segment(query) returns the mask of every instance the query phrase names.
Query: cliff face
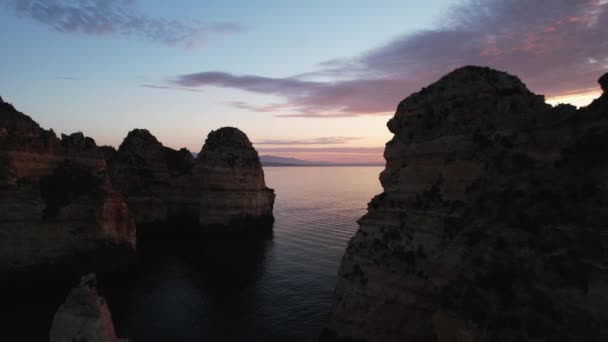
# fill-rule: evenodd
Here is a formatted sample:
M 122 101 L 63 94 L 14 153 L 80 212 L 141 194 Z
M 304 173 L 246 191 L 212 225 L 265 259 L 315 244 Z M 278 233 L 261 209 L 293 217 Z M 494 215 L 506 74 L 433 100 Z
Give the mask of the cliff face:
M 486 68 L 466 67 L 457 70 L 402 101 L 388 126 L 394 136 L 385 149 L 386 167 L 380 177 L 384 192 L 369 203 L 368 212 L 359 222 L 360 228 L 350 242 L 340 268 L 333 308 L 323 337 L 328 340 L 393 341 L 603 341 L 608 339 L 608 223 L 608 74 L 599 79 L 605 94 L 585 109 L 564 105 L 553 108 L 545 103 L 543 97 L 531 93 L 517 77 Z
M 272 212 L 275 196 L 273 190 L 266 187 L 261 163 L 258 154 L 245 134 L 236 128 L 226 127 L 210 132 L 201 151 L 198 155 L 193 173 L 202 181 L 203 194 L 200 201 L 199 222 L 203 226 L 216 227 L 228 226 L 235 227 L 245 227 L 250 224 L 259 225 L 270 225 L 274 220 Z
M 116 335 L 110 312 L 104 298 L 99 295 L 97 291 L 96 278 L 94 274 L 90 274 L 81 278 L 80 284 L 71 290 L 65 302 L 55 314 L 50 332 L 50 342 L 71 342 L 76 341 L 99 342 L 126 342 L 129 340 L 123 339 L 119 339 Z
M 165 221 L 169 214 L 173 192 L 172 179 L 165 150 L 168 150 L 147 130 L 136 129 L 130 132 L 109 162 L 110 168 L 110 176 L 113 183 L 124 195 L 137 224 L 142 224 Z
M 135 248 L 135 227 L 122 197 L 111 185 L 107 174 L 105 162 L 99 155 L 94 141 L 79 133 L 57 138 L 54 132 L 43 129 L 29 117 L 15 110 L 12 105 L 1 102 L 0 107 L 0 236 L 0 272 L 14 271 L 61 262 L 69 258 L 76 260 L 80 257 L 114 249 L 131 250 Z
M 195 160 L 187 149 L 177 151 L 164 146 L 147 130 L 135 130 L 129 133 L 116 153 L 106 150 L 105 155 L 109 157 L 110 175 L 113 183 L 125 196 L 130 209 L 133 213 L 138 224 L 158 223 L 163 224 L 176 222 L 213 228 L 237 228 L 241 222 L 264 224 L 271 224 L 274 193 L 265 186 L 263 172 L 257 153 L 244 133 L 234 128 L 222 128 L 210 134 L 201 152 Z

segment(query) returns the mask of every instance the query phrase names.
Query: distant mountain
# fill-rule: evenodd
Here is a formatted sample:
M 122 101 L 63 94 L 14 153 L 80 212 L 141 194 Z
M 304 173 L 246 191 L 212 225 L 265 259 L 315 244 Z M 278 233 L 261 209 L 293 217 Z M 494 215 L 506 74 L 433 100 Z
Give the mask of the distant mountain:
M 320 162 L 310 161 L 293 158 L 268 155 L 260 156 L 260 160 L 264 166 L 302 166 L 325 165 L 329 165 L 332 163 L 324 162 Z
M 259 156 L 263 166 L 363 166 L 384 165 L 377 163 L 336 163 L 321 161 L 313 161 L 303 160 L 295 158 L 268 155 Z

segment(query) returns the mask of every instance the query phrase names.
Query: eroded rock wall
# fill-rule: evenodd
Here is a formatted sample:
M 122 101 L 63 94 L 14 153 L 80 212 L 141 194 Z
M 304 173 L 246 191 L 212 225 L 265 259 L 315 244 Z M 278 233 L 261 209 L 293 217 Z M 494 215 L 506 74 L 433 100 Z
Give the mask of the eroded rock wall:
M 608 341 L 608 202 L 608 93 L 586 108 L 578 109 L 567 105 L 550 107 L 541 96 L 531 93 L 517 77 L 486 68 L 466 67 L 457 70 L 402 101 L 387 126 L 394 135 L 385 148 L 386 167 L 379 178 L 385 191 L 369 203 L 368 212 L 359 222 L 360 227 L 350 242 L 340 268 L 333 306 L 323 340 L 393 341 Z M 605 92 L 608 85 L 607 74 L 599 80 Z
M 257 153 L 244 133 L 235 128 L 222 128 L 210 133 L 202 150 L 195 159 L 187 149 L 175 150 L 162 145 L 149 131 L 139 129 L 131 131 L 115 153 L 108 149 L 105 154 L 109 156 L 110 174 L 113 183 L 124 195 L 137 223 L 142 225 L 155 224 L 155 229 L 166 229 L 171 224 L 190 227 L 199 226 L 206 230 L 240 230 L 262 225 L 271 225 L 273 221 L 272 211 L 274 200 L 274 192 L 266 187 L 263 170 Z
M 210 227 L 231 227 L 247 229 L 249 225 L 270 225 L 274 220 L 272 212 L 275 197 L 274 192 L 265 185 L 264 172 L 258 154 L 245 134 L 236 128 L 226 127 L 211 132 L 196 160 L 196 165 L 193 171 L 194 175 L 202 181 L 202 193 L 199 212 L 199 224 Z
M 1 101 L 0 111 L 0 271 L 18 271 L 48 265 L 55 265 L 67 259 L 77 260 L 84 255 L 91 255 L 107 251 L 110 255 L 113 249 L 130 250 L 135 249 L 135 227 L 122 196 L 112 186 L 106 171 L 106 163 L 99 155 L 94 141 L 78 132 L 58 139 L 53 131 L 43 129 L 29 117 L 18 111 L 11 105 Z

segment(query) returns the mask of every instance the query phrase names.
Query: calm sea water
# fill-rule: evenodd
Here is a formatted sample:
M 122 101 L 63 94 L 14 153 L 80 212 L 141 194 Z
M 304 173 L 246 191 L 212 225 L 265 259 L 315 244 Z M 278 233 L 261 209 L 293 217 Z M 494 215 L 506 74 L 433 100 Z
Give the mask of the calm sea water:
M 130 337 L 133 342 L 148 341 L 316 341 L 331 304 L 338 266 L 348 241 L 357 228 L 356 222 L 364 213 L 368 201 L 381 190 L 378 177 L 383 167 L 267 167 L 265 171 L 267 185 L 275 189 L 277 195 L 274 212 L 276 220 L 273 231 L 261 236 L 250 236 L 215 238 L 205 241 L 164 241 L 146 242 L 139 245 L 140 264 L 136 268 L 100 281 L 104 294 L 107 298 L 120 336 Z

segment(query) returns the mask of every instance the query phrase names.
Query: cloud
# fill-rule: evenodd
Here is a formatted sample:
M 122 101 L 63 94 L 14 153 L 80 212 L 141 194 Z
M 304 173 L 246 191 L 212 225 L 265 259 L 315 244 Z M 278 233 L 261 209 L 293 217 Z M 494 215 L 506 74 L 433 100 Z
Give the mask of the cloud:
M 151 18 L 137 11 L 134 5 L 135 0 L 0 0 L 5 3 L 20 16 L 27 17 L 59 32 L 76 33 L 98 36 L 107 35 L 119 35 L 142 38 L 172 46 L 181 45 L 187 47 L 194 47 L 205 43 L 207 36 L 211 34 L 228 34 L 242 31 L 242 27 L 232 23 L 217 23 L 203 24 L 193 20 L 182 20 L 162 18 Z
M 164 89 L 176 90 L 193 92 L 197 92 L 201 93 L 204 92 L 203 90 L 190 88 L 182 87 L 178 87 L 163 85 L 145 84 L 141 84 L 138 86 L 145 88 L 155 89 L 166 90 Z
M 254 75 L 238 75 L 215 71 L 201 72 L 177 76 L 173 82 L 181 86 L 196 87 L 212 86 L 239 89 L 256 93 L 276 95 L 285 102 L 258 107 L 240 102 L 234 103 L 237 107 L 262 112 L 272 112 L 283 117 L 345 117 L 363 115 L 385 115 L 393 112 L 399 101 L 455 68 L 470 64 L 494 67 L 520 76 L 532 90 L 553 97 L 558 97 L 568 92 L 579 92 L 591 88 L 597 88 L 596 81 L 608 68 L 608 0 L 552 0 L 540 1 L 518 0 L 470 0 L 451 9 L 443 20 L 444 24 L 438 28 L 407 34 L 389 43 L 352 58 L 338 58 L 321 63 L 318 70 L 283 78 L 272 78 Z M 319 77 L 333 81 L 313 81 Z
M 257 142 L 254 142 L 255 145 L 318 145 L 322 145 L 343 144 L 362 139 L 359 137 L 345 137 L 339 136 L 337 137 L 325 137 L 310 139 L 288 140 L 282 140 L 270 139 Z

